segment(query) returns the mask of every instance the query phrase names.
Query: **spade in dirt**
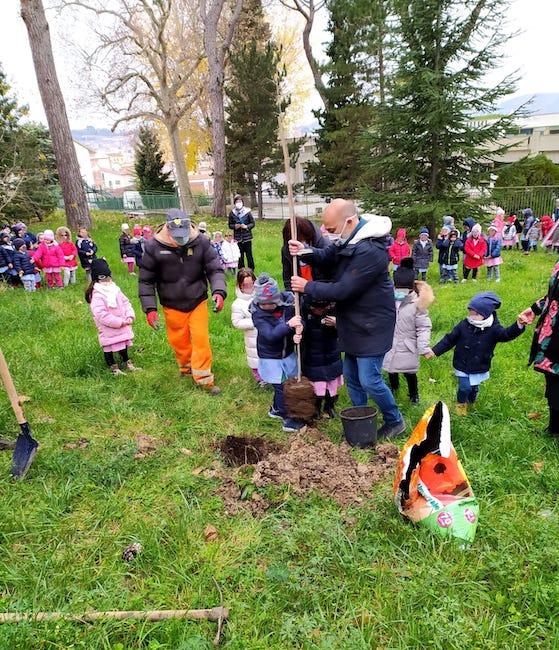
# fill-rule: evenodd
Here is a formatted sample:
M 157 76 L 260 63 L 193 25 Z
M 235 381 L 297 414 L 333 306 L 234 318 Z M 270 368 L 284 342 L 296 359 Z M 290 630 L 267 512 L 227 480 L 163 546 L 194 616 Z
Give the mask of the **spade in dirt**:
M 13 410 L 20 428 L 20 432 L 16 440 L 12 460 L 12 467 L 11 472 L 14 477 L 19 478 L 23 478 L 27 472 L 32 462 L 38 448 L 38 443 L 32 436 L 30 426 L 23 413 L 20 400 L 18 396 L 3 353 L 0 348 L 0 373 Z

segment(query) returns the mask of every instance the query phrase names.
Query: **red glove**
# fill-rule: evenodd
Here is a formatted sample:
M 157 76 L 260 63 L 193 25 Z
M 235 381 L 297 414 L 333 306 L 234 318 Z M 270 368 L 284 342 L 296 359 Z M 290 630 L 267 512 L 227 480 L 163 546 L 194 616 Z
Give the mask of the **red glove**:
M 154 330 L 158 330 L 160 329 L 160 325 L 159 318 L 157 311 L 152 311 L 147 313 L 147 319 L 148 323 Z
M 213 311 L 215 312 L 219 312 L 222 310 L 224 305 L 224 301 L 223 297 L 219 294 L 212 294 L 212 299 L 215 304 Z

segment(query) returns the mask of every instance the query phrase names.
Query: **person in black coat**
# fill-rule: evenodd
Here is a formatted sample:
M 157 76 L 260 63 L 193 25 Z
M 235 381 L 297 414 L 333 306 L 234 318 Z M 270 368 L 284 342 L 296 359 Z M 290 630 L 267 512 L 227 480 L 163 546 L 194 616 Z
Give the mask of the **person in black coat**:
M 319 228 L 308 219 L 300 217 L 296 217 L 297 240 L 306 245 L 322 249 L 326 247 L 329 243 L 323 236 Z M 287 220 L 282 230 L 283 238 L 283 245 L 281 250 L 282 272 L 284 287 L 286 291 L 291 291 L 291 278 L 293 274 L 293 258 L 289 252 L 288 242 L 291 238 L 291 222 Z M 320 280 L 328 280 L 332 277 L 329 269 L 324 272 L 317 268 L 311 269 L 304 261 L 301 257 L 297 257 L 297 275 L 304 277 L 309 280 L 313 279 Z
M 524 323 L 520 316 L 513 324 L 506 328 L 501 325 L 497 317 L 496 311 L 501 305 L 501 299 L 493 292 L 483 292 L 475 295 L 468 303 L 468 317 L 462 320 L 429 351 L 424 355 L 426 359 L 441 355 L 454 347 L 453 365 L 458 381 L 457 402 L 456 411 L 458 415 L 467 415 L 467 404 L 476 402 L 480 383 L 488 379 L 492 359 L 497 343 L 511 341 L 524 332 Z
M 313 385 L 316 397 L 316 418 L 320 417 L 324 401 L 324 416 L 328 418 L 335 418 L 337 415 L 334 407 L 338 399 L 337 388 L 343 384 L 343 364 L 337 340 L 336 319 L 334 315 L 335 303 L 327 301 L 314 301 L 305 295 L 301 308 L 301 313 L 304 329 L 304 334 L 302 344 L 302 374 L 308 378 Z
M 229 214 L 228 221 L 228 226 L 233 232 L 234 238 L 237 242 L 241 254 L 239 262 L 239 268 L 245 267 L 245 254 L 246 256 L 246 266 L 254 271 L 255 267 L 252 250 L 253 230 L 255 226 L 255 222 L 252 213 L 244 204 L 244 200 L 242 196 L 238 194 L 234 198 L 234 207 Z
M 325 248 L 305 247 L 300 241 L 289 240 L 289 254 L 302 256 L 313 266 L 332 271 L 332 282 L 312 280 L 294 276 L 291 281 L 293 290 L 308 295 L 311 299 L 337 302 L 335 311 L 340 349 L 345 353 L 343 369 L 350 397 L 354 406 L 366 406 L 369 397 L 374 400 L 382 413 L 384 422 L 376 435 L 381 438 L 393 438 L 405 431 L 405 423 L 390 390 L 384 381 L 381 370 L 384 356 L 391 348 L 396 318 L 393 284 L 388 273 L 388 256 L 386 248 L 386 239 L 392 224 L 388 217 L 368 215 L 358 216 L 355 205 L 350 201 L 335 198 L 323 211 L 323 223 L 332 243 Z

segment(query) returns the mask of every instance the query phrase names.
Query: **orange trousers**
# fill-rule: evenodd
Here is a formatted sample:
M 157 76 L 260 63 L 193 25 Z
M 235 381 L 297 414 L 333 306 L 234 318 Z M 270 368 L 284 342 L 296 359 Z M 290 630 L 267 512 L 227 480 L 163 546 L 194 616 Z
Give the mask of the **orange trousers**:
M 209 322 L 207 300 L 205 300 L 190 312 L 184 312 L 172 309 L 168 307 L 163 307 L 167 336 L 169 343 L 174 351 L 181 373 L 187 374 L 191 373 L 195 382 L 202 385 L 213 385 L 214 377 L 211 370 L 212 358 L 209 336 Z

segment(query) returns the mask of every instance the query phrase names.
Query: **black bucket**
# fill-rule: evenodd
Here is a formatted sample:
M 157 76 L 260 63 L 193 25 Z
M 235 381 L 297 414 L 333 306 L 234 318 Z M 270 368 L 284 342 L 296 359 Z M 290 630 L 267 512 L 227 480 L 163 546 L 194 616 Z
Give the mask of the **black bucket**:
M 341 411 L 340 415 L 345 437 L 349 445 L 362 448 L 371 447 L 375 447 L 377 440 L 377 408 L 365 406 L 347 408 Z

